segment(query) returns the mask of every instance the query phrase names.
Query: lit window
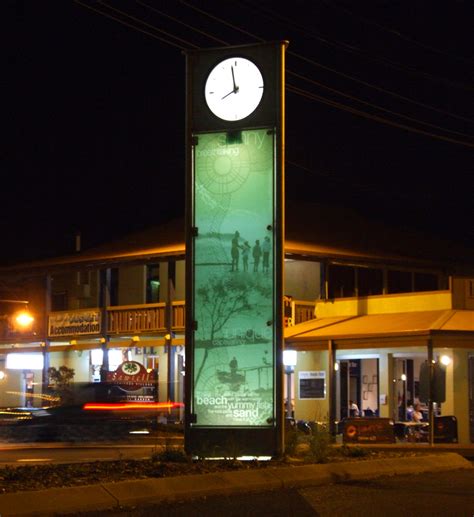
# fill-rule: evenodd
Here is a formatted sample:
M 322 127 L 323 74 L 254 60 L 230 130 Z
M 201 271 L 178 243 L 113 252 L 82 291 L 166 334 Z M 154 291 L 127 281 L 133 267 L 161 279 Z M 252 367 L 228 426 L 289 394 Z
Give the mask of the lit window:
M 44 365 L 43 354 L 12 353 L 7 354 L 6 363 L 6 369 L 17 370 L 42 370 Z
M 118 367 L 123 361 L 123 354 L 121 349 L 112 349 L 108 351 L 109 367 L 109 371 L 115 371 Z

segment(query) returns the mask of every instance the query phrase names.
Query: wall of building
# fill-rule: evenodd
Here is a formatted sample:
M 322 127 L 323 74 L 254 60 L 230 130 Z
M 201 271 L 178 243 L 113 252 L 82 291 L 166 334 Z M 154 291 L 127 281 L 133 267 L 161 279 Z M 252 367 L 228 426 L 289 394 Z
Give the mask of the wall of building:
M 144 304 L 146 300 L 146 266 L 142 265 L 132 266 L 122 267 L 119 269 L 118 290 L 118 305 L 127 305 Z M 162 283 L 161 282 L 161 267 L 160 270 L 160 280 L 161 286 L 167 285 Z
M 62 366 L 74 369 L 75 372 L 73 382 L 91 382 L 90 357 L 90 350 L 78 351 L 70 350 L 72 351 L 56 352 L 50 352 L 50 367 L 60 368 Z
M 284 294 L 292 297 L 296 300 L 315 300 L 320 298 L 321 264 L 319 262 L 315 262 L 296 260 L 290 260 L 286 259 L 284 264 L 285 276 Z
M 297 353 L 297 364 L 294 371 L 295 393 L 295 402 L 294 407 L 295 419 L 312 421 L 327 422 L 329 417 L 329 383 L 328 360 L 328 351 L 308 351 Z M 326 390 L 325 398 L 321 400 L 304 399 L 300 399 L 298 385 L 299 373 L 305 371 L 326 371 Z
M 348 316 L 368 314 L 376 314 L 406 312 L 413 312 L 425 310 L 443 310 L 452 308 L 452 297 L 450 291 L 432 291 L 434 292 L 414 293 L 408 293 L 388 295 L 378 295 L 355 298 L 357 297 L 325 301 L 318 301 L 316 305 L 316 317 Z
M 452 355 L 453 359 L 452 368 L 453 381 L 452 388 L 453 397 L 452 401 L 453 409 L 452 414 L 456 416 L 457 420 L 459 444 L 470 444 L 469 429 L 469 391 L 468 356 L 474 352 L 474 350 L 458 349 L 452 349 Z
M 99 279 L 99 272 L 95 270 L 84 270 L 82 271 L 72 271 L 65 273 L 59 273 L 52 275 L 51 288 L 53 295 L 59 293 L 66 293 L 67 299 L 67 306 L 64 310 L 72 310 L 84 308 L 98 307 Z M 41 305 L 44 306 L 44 300 L 41 300 Z M 42 279 L 44 286 L 45 284 L 45 279 Z
M 458 309 L 463 309 L 474 310 L 474 278 L 458 278 L 454 277 L 451 282 L 451 286 L 453 299 L 453 308 Z
M 175 293 L 175 300 L 185 300 L 185 260 L 176 261 L 176 272 Z
M 24 391 L 23 370 L 4 370 L 4 366 L 2 364 L 2 369 L 6 374 L 4 378 L 0 383 L 0 407 L 17 407 L 24 404 L 24 397 L 20 394 Z

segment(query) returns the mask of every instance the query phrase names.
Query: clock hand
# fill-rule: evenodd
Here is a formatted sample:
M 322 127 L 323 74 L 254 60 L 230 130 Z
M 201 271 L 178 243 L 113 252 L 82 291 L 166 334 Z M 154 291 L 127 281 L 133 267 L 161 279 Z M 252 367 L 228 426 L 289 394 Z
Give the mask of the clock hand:
M 225 99 L 227 97 L 233 93 L 236 93 L 236 90 L 233 90 L 231 91 L 227 94 L 222 97 L 221 100 Z
M 236 85 L 235 79 L 233 66 L 231 66 L 232 79 L 233 83 L 233 90 L 231 91 L 227 94 L 222 97 L 221 100 L 225 99 L 227 97 L 233 93 L 237 93 L 239 90 L 239 86 Z
M 237 86 L 235 81 L 234 70 L 233 66 L 231 66 L 232 77 L 233 83 L 233 92 L 236 93 L 238 91 L 239 87 Z

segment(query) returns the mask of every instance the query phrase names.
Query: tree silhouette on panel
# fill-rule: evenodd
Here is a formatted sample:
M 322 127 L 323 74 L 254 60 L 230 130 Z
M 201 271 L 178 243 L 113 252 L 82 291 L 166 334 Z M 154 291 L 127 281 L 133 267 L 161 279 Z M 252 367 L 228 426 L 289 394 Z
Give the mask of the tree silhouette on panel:
M 269 281 L 265 279 L 255 279 L 250 276 L 231 275 L 210 278 L 206 284 L 197 289 L 197 295 L 196 306 L 199 312 L 198 323 L 202 338 L 196 341 L 196 348 L 204 348 L 204 354 L 195 379 L 195 385 L 197 385 L 209 355 L 209 350 L 216 348 L 215 342 L 222 330 L 233 317 L 246 314 L 259 314 L 256 303 L 250 303 L 251 299 L 259 300 L 264 304 L 269 300 L 272 290 Z M 227 345 L 218 345 L 222 347 Z

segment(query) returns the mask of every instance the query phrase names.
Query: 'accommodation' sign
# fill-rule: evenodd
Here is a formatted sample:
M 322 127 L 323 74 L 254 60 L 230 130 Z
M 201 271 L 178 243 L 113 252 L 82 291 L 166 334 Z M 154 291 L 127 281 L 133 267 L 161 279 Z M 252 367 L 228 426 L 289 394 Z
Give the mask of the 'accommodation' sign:
M 101 311 L 96 309 L 86 309 L 88 310 L 68 311 L 64 311 L 56 313 L 50 315 L 48 321 L 48 336 L 52 337 L 59 336 L 64 336 L 80 334 L 99 334 L 101 331 Z

